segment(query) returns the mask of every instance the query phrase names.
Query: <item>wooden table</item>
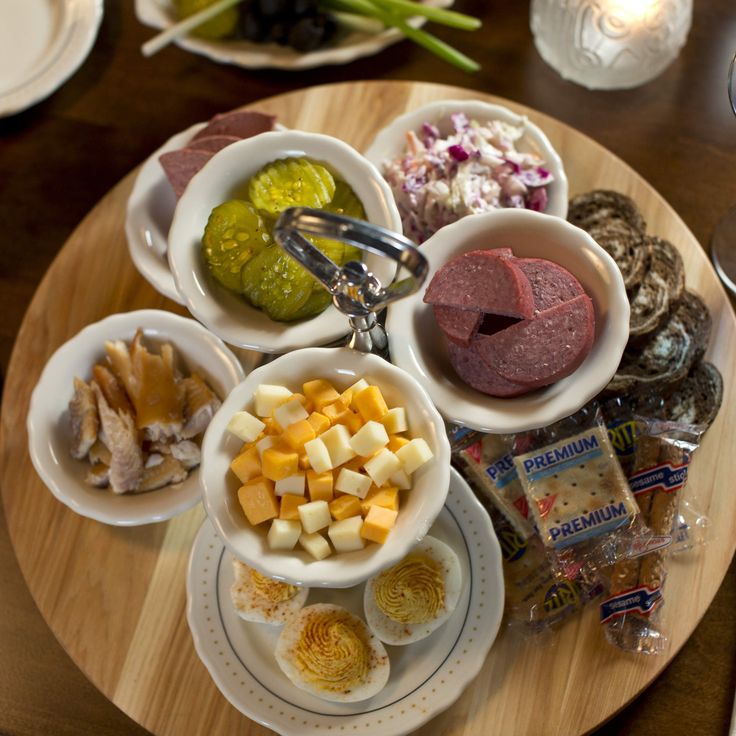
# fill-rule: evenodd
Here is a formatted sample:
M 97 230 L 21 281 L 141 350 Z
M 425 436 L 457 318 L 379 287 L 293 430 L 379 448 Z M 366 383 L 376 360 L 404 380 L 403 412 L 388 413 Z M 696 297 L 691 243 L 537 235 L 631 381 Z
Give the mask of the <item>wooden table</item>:
M 736 128 L 725 101 L 725 73 L 733 41 L 728 32 L 736 13 L 725 0 L 698 3 L 689 41 L 681 57 L 655 82 L 630 92 L 592 93 L 564 82 L 538 58 L 530 39 L 527 8 L 511 2 L 484 3 L 467 1 L 457 5 L 485 19 L 484 31 L 471 36 L 450 32 L 441 34 L 483 62 L 483 72 L 466 77 L 406 44 L 349 66 L 322 69 L 297 75 L 222 67 L 173 48 L 146 62 L 138 54 L 138 46 L 149 34 L 137 24 L 128 3 L 108 2 L 100 37 L 86 65 L 54 97 L 31 110 L 0 123 L 0 211 L 3 228 L 0 268 L 0 366 L 6 371 L 12 343 L 26 307 L 43 273 L 76 224 L 104 193 L 172 133 L 221 110 L 298 87 L 346 79 L 391 78 L 439 81 L 499 94 L 544 111 L 591 135 L 644 175 L 676 209 L 699 240 L 705 244 L 718 218 L 736 199 L 736 186 L 729 186 L 728 173 L 736 162 L 733 138 Z M 0 732 L 19 734 L 64 733 L 145 733 L 94 689 L 60 648 L 35 608 L 18 569 L 3 525 L 0 545 Z M 704 620 L 683 650 L 654 685 L 599 733 L 649 733 L 654 727 L 673 733 L 723 733 L 729 720 L 734 682 L 736 581 L 732 569 Z M 46 530 L 39 530 L 39 544 L 53 544 Z

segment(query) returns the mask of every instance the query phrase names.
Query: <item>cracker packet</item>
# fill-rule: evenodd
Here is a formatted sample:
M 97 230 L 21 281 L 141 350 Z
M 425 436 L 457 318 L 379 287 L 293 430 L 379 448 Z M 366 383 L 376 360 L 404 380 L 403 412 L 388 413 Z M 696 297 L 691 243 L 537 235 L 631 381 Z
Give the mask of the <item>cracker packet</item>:
M 678 497 L 687 480 L 689 465 L 705 428 L 700 426 L 636 417 L 635 452 L 629 482 L 644 521 L 652 532 L 650 538 L 634 541 L 627 558 L 616 563 L 608 573 L 608 593 L 601 605 L 601 618 L 607 640 L 623 650 L 652 654 L 661 652 L 667 640 L 659 622 L 659 612 L 664 601 L 662 592 L 666 576 L 665 560 L 672 549 L 673 535 L 678 535 Z
M 599 408 L 593 403 L 566 419 L 516 439 L 514 450 L 514 461 L 540 537 L 552 558 L 566 577 L 571 578 L 582 570 L 592 572 L 614 564 L 625 557 L 633 541 L 647 534 L 648 530 L 641 521 L 638 507 L 613 449 Z

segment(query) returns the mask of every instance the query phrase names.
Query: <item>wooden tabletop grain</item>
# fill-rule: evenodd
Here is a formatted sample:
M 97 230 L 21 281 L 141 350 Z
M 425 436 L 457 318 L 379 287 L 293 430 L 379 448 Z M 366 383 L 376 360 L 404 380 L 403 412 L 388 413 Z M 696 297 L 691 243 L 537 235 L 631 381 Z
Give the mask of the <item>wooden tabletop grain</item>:
M 54 96 L 25 112 L 0 122 L 0 370 L 5 373 L 22 316 L 43 274 L 78 222 L 116 182 L 174 133 L 217 112 L 294 89 L 337 81 L 369 79 L 402 79 L 441 82 L 508 97 L 553 116 L 595 138 L 642 174 L 672 205 L 705 248 L 719 216 L 736 202 L 736 126 L 725 97 L 726 68 L 736 45 L 736 10 L 731 0 L 701 0 L 695 4 L 693 27 L 682 55 L 662 76 L 645 86 L 626 92 L 590 92 L 561 80 L 536 54 L 528 27 L 528 4 L 511 0 L 457 0 L 458 8 L 484 18 L 484 30 L 470 35 L 457 31 L 439 31 L 440 35 L 483 63 L 477 75 L 465 75 L 406 43 L 350 65 L 295 73 L 247 70 L 219 65 L 172 47 L 147 61 L 139 55 L 139 46 L 151 33 L 136 22 L 131 1 L 107 0 L 99 37 L 86 63 Z M 0 734 L 146 734 L 91 685 L 61 648 L 39 614 L 21 576 L 3 521 L 0 533 Z M 736 677 L 736 628 L 733 624 L 736 601 L 736 578 L 733 566 L 702 622 L 678 656 L 649 689 L 597 733 L 650 734 L 654 729 L 672 734 L 719 734 L 727 732 Z M 38 529 L 38 544 L 54 545 L 50 530 Z

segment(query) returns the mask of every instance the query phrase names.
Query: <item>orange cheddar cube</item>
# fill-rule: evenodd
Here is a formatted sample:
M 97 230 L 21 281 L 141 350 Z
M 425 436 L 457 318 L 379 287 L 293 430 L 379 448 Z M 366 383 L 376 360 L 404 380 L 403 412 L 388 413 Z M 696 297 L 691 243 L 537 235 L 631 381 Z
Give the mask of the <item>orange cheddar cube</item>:
M 328 504 L 331 514 L 335 520 L 340 520 L 360 515 L 361 511 L 361 502 L 356 496 L 345 494 L 336 498 Z
M 276 447 L 270 447 L 263 452 L 262 459 L 262 466 L 263 476 L 273 481 L 277 481 L 295 474 L 298 472 L 298 455 L 296 452 L 283 450 Z
M 370 456 L 356 456 L 347 462 L 342 466 L 352 471 L 357 472 L 362 469 L 364 465 L 367 461 L 371 459 Z
M 350 411 L 346 418 L 343 422 L 347 427 L 351 434 L 355 434 L 362 427 L 364 423 L 362 418 L 359 413 Z
M 324 414 L 314 411 L 309 416 L 306 421 L 310 423 L 314 430 L 317 436 L 331 427 L 329 419 Z
M 324 500 L 330 502 L 333 498 L 333 474 L 331 470 L 319 474 L 312 470 L 307 470 L 307 483 L 311 502 L 312 501 Z
M 268 478 L 258 477 L 249 481 L 238 489 L 238 500 L 249 523 L 255 526 L 263 522 L 277 517 L 279 513 L 279 506 L 273 484 Z
M 378 421 L 388 412 L 388 408 L 380 390 L 377 386 L 370 386 L 359 393 L 353 398 L 353 402 L 360 415 L 364 421 L 374 420 Z
M 281 503 L 280 507 L 279 518 L 283 520 L 294 520 L 299 521 L 298 507 L 303 504 L 308 502 L 308 499 L 304 496 L 300 496 L 293 494 L 284 494 L 281 498 Z
M 391 435 L 387 446 L 390 451 L 394 453 L 399 449 L 410 442 L 410 440 L 404 437 L 397 435 Z
M 265 425 L 264 435 L 274 435 L 280 433 L 281 429 L 275 419 L 272 416 L 263 418 L 262 420 L 266 426 Z
M 352 413 L 349 408 L 342 400 L 339 399 L 334 402 L 323 407 L 322 412 L 329 420 L 331 424 L 346 423 L 348 416 Z
M 256 446 L 251 446 L 232 460 L 230 467 L 231 469 L 239 479 L 241 483 L 245 483 L 257 477 L 262 475 L 261 464 Z
M 321 412 L 324 406 L 334 402 L 340 398 L 340 394 L 335 389 L 329 382 L 323 379 L 317 379 L 303 384 L 303 389 L 305 397 L 312 402 L 316 411 Z
M 365 498 L 361 502 L 361 510 L 363 515 L 367 515 L 371 506 L 375 505 L 390 509 L 397 512 L 399 508 L 399 488 L 390 486 L 379 488 L 374 485 L 371 488 Z
M 304 453 L 304 444 L 316 437 L 316 432 L 310 423 L 305 419 L 296 422 L 288 426 L 284 431 L 282 436 L 291 449 L 301 453 Z
M 298 465 L 301 470 L 307 470 L 312 467 L 308 457 L 308 455 L 304 452 L 298 455 Z
M 361 528 L 361 536 L 368 540 L 383 544 L 386 540 L 390 531 L 393 527 L 399 512 L 397 511 L 376 505 L 371 505 Z

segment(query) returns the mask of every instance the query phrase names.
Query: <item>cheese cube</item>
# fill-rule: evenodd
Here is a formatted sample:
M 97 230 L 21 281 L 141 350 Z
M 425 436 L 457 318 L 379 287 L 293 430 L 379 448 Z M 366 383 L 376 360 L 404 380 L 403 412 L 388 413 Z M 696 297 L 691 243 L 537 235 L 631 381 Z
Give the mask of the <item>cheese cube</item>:
M 355 395 L 353 399 L 354 407 L 365 421 L 374 420 L 379 421 L 388 412 L 388 408 L 380 390 L 377 386 L 369 386 Z
M 370 420 L 364 424 L 362 428 L 350 439 L 350 445 L 357 454 L 363 456 L 371 456 L 378 452 L 381 448 L 385 447 L 389 440 L 386 430 L 382 424 L 376 421 Z
M 301 393 L 296 392 L 291 395 L 291 397 L 297 399 L 308 412 L 312 411 L 311 405 L 311 401 Z
M 369 460 L 371 456 L 356 456 L 343 465 L 343 467 L 356 472 L 360 471 L 363 467 L 365 463 Z
M 328 381 L 321 379 L 317 379 L 303 384 L 304 395 L 313 403 L 316 411 L 321 412 L 324 406 L 333 402 L 340 398 L 340 395 Z
M 267 520 L 275 518 L 279 515 L 279 508 L 272 482 L 264 477 L 260 477 L 250 480 L 238 489 L 238 500 L 249 523 L 255 526 Z
M 389 434 L 397 434 L 408 430 L 408 423 L 405 409 L 402 407 L 396 407 L 389 410 L 386 415 L 382 417 L 381 422 Z
M 326 527 L 330 524 L 332 520 L 327 501 L 313 501 L 299 506 L 298 511 L 302 526 L 306 533 L 310 534 Z
M 261 464 L 256 447 L 251 445 L 247 450 L 234 458 L 230 465 L 231 469 L 239 479 L 243 483 L 262 475 Z
M 305 471 L 310 469 L 311 465 L 308 456 L 305 451 L 298 455 L 298 464 L 300 469 Z
M 246 411 L 242 411 L 234 414 L 227 425 L 227 430 L 245 442 L 251 442 L 255 440 L 264 429 L 266 425 L 256 417 Z
M 356 395 L 369 386 L 368 382 L 364 379 L 359 379 L 358 381 L 344 391 L 343 392 L 340 397 L 347 405 L 352 407 L 353 400 Z
M 352 413 L 347 405 L 342 400 L 338 399 L 337 401 L 327 405 L 322 408 L 322 414 L 328 418 L 331 424 L 346 423 L 348 416 Z
M 279 519 L 274 519 L 268 532 L 267 539 L 270 548 L 276 550 L 292 550 L 296 544 L 301 534 L 301 526 L 298 521 L 294 521 Z
M 286 520 L 294 520 L 299 521 L 298 507 L 304 504 L 308 503 L 308 499 L 304 496 L 289 494 L 284 494 L 280 500 L 280 505 L 279 518 Z
M 405 446 L 396 451 L 396 455 L 400 460 L 403 470 L 410 475 L 434 456 L 426 441 L 420 437 L 412 440 Z
M 318 412 L 312 412 L 307 419 L 307 420 L 312 426 L 317 436 L 322 433 L 330 427 L 330 421 L 325 415 Z
M 412 488 L 412 482 L 410 477 L 403 469 L 399 469 L 389 477 L 389 484 L 396 487 L 401 490 L 407 490 Z
M 393 435 L 389 437 L 389 441 L 387 446 L 389 450 L 395 453 L 402 447 L 410 443 L 409 438 L 398 436 Z
M 327 449 L 330 458 L 331 468 L 335 468 L 345 463 L 357 455 L 350 445 L 350 433 L 344 425 L 336 424 L 324 433 L 318 438 L 322 441 Z
M 366 516 L 361 529 L 361 536 L 366 539 L 382 544 L 385 542 L 391 529 L 392 530 L 399 512 L 376 505 L 372 505 L 369 510 Z
M 329 526 L 328 535 L 334 547 L 337 552 L 346 552 L 360 550 L 365 546 L 365 542 L 361 535 L 361 531 L 363 524 L 363 518 L 358 515 L 341 520 L 335 521 Z
M 350 411 L 343 422 L 348 429 L 352 434 L 358 432 L 363 425 L 363 420 L 361 416 L 356 412 Z
M 374 486 L 369 491 L 365 498 L 361 502 L 361 511 L 364 515 L 368 513 L 370 506 L 376 505 L 396 511 L 399 509 L 399 489 L 391 486 L 382 488 L 378 488 Z
M 361 502 L 356 496 L 348 495 L 343 495 L 329 502 L 330 512 L 335 519 L 340 520 L 361 514 Z
M 303 532 L 299 538 L 300 545 L 313 557 L 317 560 L 322 560 L 332 553 L 330 546 L 326 539 L 318 533 L 306 534 Z
M 307 483 L 309 490 L 310 500 L 313 501 L 319 500 L 330 501 L 333 499 L 333 475 L 332 471 L 327 471 L 318 475 L 313 469 L 307 472 Z
M 281 428 L 284 429 L 290 425 L 308 418 L 309 414 L 304 408 L 298 398 L 293 398 L 276 408 L 273 413 L 273 417 Z
M 282 436 L 291 448 L 298 452 L 302 452 L 305 443 L 315 438 L 317 433 L 307 419 L 303 419 L 288 426 L 284 431 Z
M 310 464 L 313 470 L 317 473 L 324 473 L 332 468 L 330 456 L 327 448 L 321 438 L 319 437 L 304 444 L 304 447 Z
M 362 498 L 365 498 L 372 484 L 371 479 L 367 476 L 353 471 L 346 468 L 342 468 L 338 476 L 335 486 L 336 490 Z
M 305 474 L 302 472 L 298 472 L 293 475 L 277 480 L 275 484 L 275 492 L 276 496 L 283 496 L 284 494 L 299 495 L 303 496 L 305 491 Z
M 255 412 L 260 417 L 269 417 L 276 408 L 291 398 L 292 393 L 288 388 L 278 385 L 261 384 L 256 389 L 254 396 Z
M 372 479 L 376 486 L 384 486 L 392 474 L 401 468 L 401 463 L 398 457 L 387 449 L 385 448 L 381 450 L 364 465 L 365 471 Z
M 265 450 L 262 457 L 262 463 L 263 475 L 273 481 L 277 481 L 298 473 L 298 457 L 297 453 L 282 450 L 272 447 Z
M 262 463 L 264 450 L 271 448 L 276 444 L 277 438 L 271 435 L 267 435 L 259 440 L 255 445 L 260 459 Z

